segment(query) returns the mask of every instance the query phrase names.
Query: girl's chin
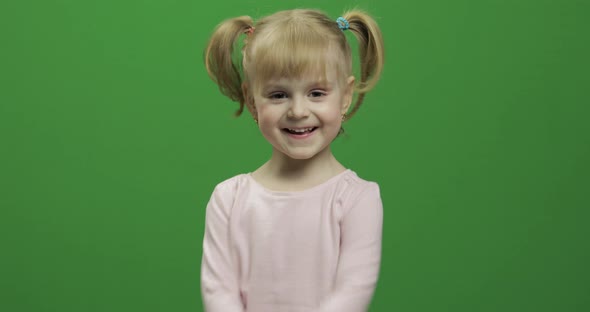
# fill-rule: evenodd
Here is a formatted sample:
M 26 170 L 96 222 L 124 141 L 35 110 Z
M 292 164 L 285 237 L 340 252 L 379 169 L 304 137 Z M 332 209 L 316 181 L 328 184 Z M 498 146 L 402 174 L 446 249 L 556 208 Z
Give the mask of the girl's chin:
M 319 150 L 316 149 L 318 148 L 314 148 L 297 150 L 281 151 L 281 154 L 287 158 L 292 160 L 299 161 L 309 160 L 317 157 L 323 154 L 328 150 L 329 150 L 329 147 Z

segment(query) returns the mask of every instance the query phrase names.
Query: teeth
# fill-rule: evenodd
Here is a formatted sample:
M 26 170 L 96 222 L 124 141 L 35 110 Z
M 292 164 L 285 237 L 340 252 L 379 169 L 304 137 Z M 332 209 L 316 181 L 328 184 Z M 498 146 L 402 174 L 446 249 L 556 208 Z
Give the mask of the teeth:
M 299 133 L 309 132 L 309 131 L 313 130 L 313 127 L 309 128 L 303 129 L 292 129 L 288 128 L 289 131 Z

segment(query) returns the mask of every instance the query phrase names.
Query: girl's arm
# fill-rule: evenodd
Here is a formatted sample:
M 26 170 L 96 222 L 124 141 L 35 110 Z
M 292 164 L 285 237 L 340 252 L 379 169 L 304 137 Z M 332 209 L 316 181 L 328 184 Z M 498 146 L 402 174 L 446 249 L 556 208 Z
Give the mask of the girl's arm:
M 383 209 L 378 184 L 372 183 L 355 198 L 348 198 L 353 201 L 352 207 L 345 213 L 341 224 L 341 237 L 340 252 L 336 280 L 333 292 L 321 303 L 318 312 L 362 312 L 368 310 L 378 279 L 381 255 Z
M 233 199 L 233 190 L 227 189 L 229 185 L 225 184 L 221 184 L 216 187 L 207 206 L 205 230 L 203 245 L 203 253 L 201 267 L 201 290 L 205 312 L 244 312 L 244 306 L 241 300 L 236 269 L 237 264 L 232 256 L 229 239 L 229 221 L 230 211 Z

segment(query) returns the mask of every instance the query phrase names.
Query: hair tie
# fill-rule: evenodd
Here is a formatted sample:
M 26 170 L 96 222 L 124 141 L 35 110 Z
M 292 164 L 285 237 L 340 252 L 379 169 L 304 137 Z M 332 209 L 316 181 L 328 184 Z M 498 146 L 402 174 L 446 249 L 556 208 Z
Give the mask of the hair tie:
M 254 32 L 255 28 L 256 27 L 251 26 L 247 28 L 245 32 L 245 34 L 250 35 Z
M 343 17 L 338 17 L 336 21 L 337 22 L 340 29 L 344 31 L 344 30 L 348 30 L 350 25 L 348 21 Z

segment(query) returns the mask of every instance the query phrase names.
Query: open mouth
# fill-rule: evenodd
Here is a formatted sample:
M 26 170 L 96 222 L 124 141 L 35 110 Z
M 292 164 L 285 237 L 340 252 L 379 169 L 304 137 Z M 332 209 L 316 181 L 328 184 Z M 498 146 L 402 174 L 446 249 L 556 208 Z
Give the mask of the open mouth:
M 282 131 L 286 132 L 293 135 L 302 135 L 300 136 L 306 135 L 314 131 L 319 127 L 310 127 L 308 128 L 300 128 L 296 129 L 290 128 L 283 128 Z

